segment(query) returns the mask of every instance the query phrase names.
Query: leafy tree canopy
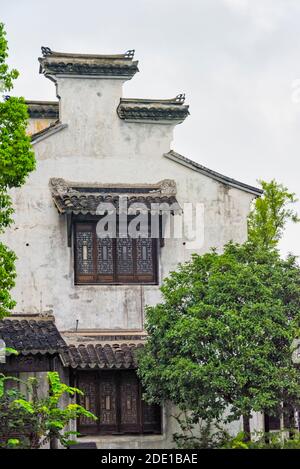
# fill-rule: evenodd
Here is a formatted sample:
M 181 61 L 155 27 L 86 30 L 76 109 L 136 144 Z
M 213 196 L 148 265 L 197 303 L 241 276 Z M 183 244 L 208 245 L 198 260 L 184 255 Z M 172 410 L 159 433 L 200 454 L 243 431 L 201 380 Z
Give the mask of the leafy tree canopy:
M 292 200 L 285 188 L 273 182 L 262 184 L 266 191 L 261 203 L 256 203 L 250 217 L 251 240 L 242 245 L 228 243 L 220 255 L 214 250 L 203 255 L 193 255 L 191 261 L 181 265 L 165 279 L 161 289 L 163 301 L 155 306 L 148 307 L 146 313 L 146 328 L 149 335 L 146 345 L 139 357 L 139 374 L 145 386 L 148 400 L 160 403 L 171 400 L 183 411 L 191 410 L 195 419 L 221 420 L 225 416 L 228 421 L 244 416 L 244 429 L 248 432 L 251 411 L 266 411 L 271 414 L 281 411 L 283 401 L 291 405 L 300 402 L 300 376 L 292 361 L 293 340 L 298 337 L 300 320 L 300 270 L 295 258 L 291 256 L 284 260 L 274 248 L 288 219 L 296 216 L 285 207 Z M 259 233 L 267 231 L 264 243 L 259 238 Z M 277 209 L 271 210 L 275 199 Z M 262 213 L 266 214 L 262 223 Z
M 162 288 L 163 303 L 147 308 L 147 330 L 150 336 L 139 362 L 140 374 L 146 386 L 148 397 L 160 402 L 169 399 L 178 404 L 181 409 L 190 409 L 202 418 L 219 418 L 230 404 L 229 419 L 250 414 L 251 410 L 268 410 L 280 407 L 282 400 L 296 400 L 300 398 L 299 373 L 291 364 L 291 345 L 299 330 L 300 310 L 300 271 L 293 257 L 281 261 L 277 253 L 255 252 L 250 244 L 239 246 L 231 243 L 224 247 L 224 254 L 209 253 L 202 256 L 194 255 L 191 262 L 182 265 L 166 279 Z
M 255 200 L 253 208 L 250 213 L 248 221 L 248 239 L 257 245 L 260 245 L 266 248 L 273 248 L 277 246 L 279 241 L 282 237 L 287 222 L 290 221 L 296 223 L 300 220 L 295 210 L 290 206 L 297 201 L 294 193 L 289 192 L 286 187 L 273 180 L 269 182 L 260 181 L 264 194 Z
M 28 118 L 27 107 L 23 98 L 13 97 L 7 97 L 2 101 L 0 101 L 0 235 L 12 222 L 13 209 L 10 195 L 8 190 L 15 187 L 20 187 L 25 181 L 27 176 L 35 167 L 35 161 L 34 154 L 31 148 L 30 139 L 26 134 L 27 120 Z M 11 296 L 10 291 L 14 284 L 16 275 L 15 266 L 16 256 L 9 248 L 0 242 L 0 318 L 9 314 L 15 303 Z M 0 25 L 0 92 L 6 93 L 12 90 L 13 86 L 13 82 L 18 76 L 18 72 L 14 69 L 10 70 L 6 61 L 8 54 L 8 48 L 4 26 L 1 22 Z

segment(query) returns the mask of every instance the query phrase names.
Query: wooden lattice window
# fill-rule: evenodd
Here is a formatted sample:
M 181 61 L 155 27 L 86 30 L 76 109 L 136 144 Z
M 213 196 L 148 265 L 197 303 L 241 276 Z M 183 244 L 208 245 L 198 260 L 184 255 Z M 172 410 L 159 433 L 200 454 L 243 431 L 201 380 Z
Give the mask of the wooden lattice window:
M 130 283 L 149 284 L 153 284 L 157 283 L 157 264 L 158 240 L 154 238 L 147 238 L 143 237 L 137 238 L 124 237 L 120 238 L 98 238 L 96 231 L 96 222 L 78 222 L 74 224 L 75 270 L 75 278 L 76 284 L 126 284 Z

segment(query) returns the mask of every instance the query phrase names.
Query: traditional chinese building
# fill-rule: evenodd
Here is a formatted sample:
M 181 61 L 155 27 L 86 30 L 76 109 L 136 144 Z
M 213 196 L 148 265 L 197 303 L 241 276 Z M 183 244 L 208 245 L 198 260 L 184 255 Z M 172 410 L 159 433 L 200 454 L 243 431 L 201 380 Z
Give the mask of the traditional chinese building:
M 37 160 L 37 167 L 24 186 L 13 191 L 15 223 L 6 234 L 6 243 L 17 253 L 17 284 L 13 292 L 17 305 L 13 316 L 2 323 L 7 339 L 16 333 L 19 338 L 15 348 L 24 349 L 27 357 L 19 371 L 41 372 L 50 369 L 59 369 L 64 378 L 85 391 L 82 403 L 100 418 L 97 422 L 81 418 L 76 427 L 83 436 L 81 441 L 96 441 L 98 447 L 167 448 L 171 446 L 175 422 L 171 417 L 171 404 L 163 408 L 147 405 L 142 399 L 142 388 L 136 375 L 136 352 L 145 342 L 144 321 L 145 305 L 152 305 L 160 300 L 159 287 L 162 281 L 179 263 L 188 260 L 192 252 L 204 253 L 212 247 L 219 249 L 230 240 L 243 243 L 247 236 L 247 217 L 251 201 L 261 194 L 260 190 L 213 171 L 177 153 L 171 147 L 175 125 L 182 123 L 189 113 L 183 94 L 171 99 L 130 99 L 123 97 L 122 85 L 139 71 L 133 50 L 119 55 L 86 55 L 55 52 L 42 47 L 43 56 L 39 58 L 40 72 L 56 86 L 57 102 L 27 101 L 30 119 L 28 128 Z M 98 224 L 110 210 L 98 210 L 102 205 L 113 208 L 117 227 L 132 222 L 136 213 L 142 213 L 149 229 L 147 236 L 123 236 L 118 229 L 112 237 L 99 237 Z M 191 207 L 200 207 L 201 223 L 196 226 L 195 240 L 190 240 L 187 214 Z M 182 235 L 168 235 L 165 226 L 175 220 L 182 219 Z M 11 358 L 13 371 L 18 372 L 18 357 Z M 156 212 L 156 235 L 152 234 L 153 212 Z M 124 199 L 126 203 L 127 222 L 122 217 Z

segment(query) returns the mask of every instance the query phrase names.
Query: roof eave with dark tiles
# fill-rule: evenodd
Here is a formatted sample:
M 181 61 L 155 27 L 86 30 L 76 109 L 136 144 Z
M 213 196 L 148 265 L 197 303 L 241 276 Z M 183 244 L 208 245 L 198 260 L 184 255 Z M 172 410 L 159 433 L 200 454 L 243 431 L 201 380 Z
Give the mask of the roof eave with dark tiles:
M 118 106 L 118 114 L 120 118 L 125 121 L 132 122 L 143 122 L 147 121 L 154 122 L 171 122 L 169 123 L 183 122 L 188 115 L 189 115 L 188 106 L 184 106 L 184 107 L 180 109 L 166 108 L 157 108 L 151 107 L 147 108 L 143 107 L 132 107 Z
M 74 345 L 69 345 L 68 349 L 62 352 L 60 355 L 62 362 L 65 367 L 69 367 L 77 369 L 133 369 L 137 368 L 136 352 L 144 346 L 140 343 L 136 344 L 132 343 L 126 344 L 103 344 L 97 343 L 85 345 L 81 344 L 76 346 Z
M 27 105 L 29 117 L 33 119 L 59 119 L 59 104 L 58 102 L 50 101 L 34 101 L 26 100 L 25 103 Z
M 94 215 L 100 214 L 99 207 L 100 209 L 102 203 L 111 203 L 115 208 L 117 213 L 124 213 L 127 211 L 124 206 L 124 210 L 120 209 L 119 200 L 118 196 L 114 197 L 89 195 L 80 195 L 79 197 L 75 196 L 54 197 L 54 201 L 58 211 L 62 214 L 72 213 L 76 215 L 80 214 L 85 215 L 89 214 Z M 163 204 L 167 204 L 165 211 L 169 205 L 171 212 L 177 212 L 181 211 L 178 203 L 176 197 L 163 197 L 159 196 L 157 197 L 132 197 L 128 198 L 128 203 L 127 207 L 129 212 L 134 208 L 137 210 L 141 210 L 163 211 L 164 209 Z
M 56 76 L 60 75 L 71 76 L 77 76 L 82 75 L 86 76 L 111 77 L 115 77 L 128 79 L 132 78 L 139 70 L 136 61 L 129 65 L 127 64 L 122 65 L 120 64 L 111 65 L 113 64 L 99 64 L 77 63 L 65 63 L 61 62 L 56 64 L 48 61 L 42 62 L 41 72 L 46 76 L 51 75 Z
M 114 55 L 73 54 L 67 53 L 63 53 L 52 51 L 48 48 L 42 48 L 43 56 L 39 58 L 40 66 L 40 72 L 49 77 L 61 75 L 72 76 L 76 76 L 80 75 L 85 76 L 112 77 L 110 78 L 131 79 L 138 71 L 138 61 L 133 61 L 134 51 L 128 51 L 124 54 Z
M 185 118 L 189 115 L 189 105 L 184 105 L 185 95 L 181 94 L 174 98 L 162 100 L 150 99 L 131 99 L 121 98 L 117 110 L 120 119 L 129 122 L 139 122 L 172 123 L 178 123 L 183 122 Z
M 51 354 L 49 355 L 57 354 L 63 351 L 67 346 L 56 327 L 53 321 L 43 320 L 27 320 L 5 319 L 0 321 L 0 338 L 5 341 L 5 346 L 16 350 L 22 355 Z
M 117 213 L 129 213 L 135 214 L 134 212 L 146 210 L 147 211 L 160 212 L 167 210 L 173 213 L 181 213 L 181 209 L 176 198 L 176 185 L 174 181 L 170 180 L 160 181 L 157 185 L 153 185 L 153 191 L 145 193 L 112 193 L 101 193 L 101 188 L 95 186 L 95 193 L 88 192 L 84 193 L 84 187 L 72 187 L 72 183 L 61 179 L 52 178 L 49 182 L 51 192 L 54 203 L 60 213 L 65 214 L 72 213 L 76 215 L 100 215 L 100 208 L 106 209 L 100 205 L 104 203 L 108 203 L 112 204 Z M 120 202 L 123 201 L 126 196 L 126 203 Z

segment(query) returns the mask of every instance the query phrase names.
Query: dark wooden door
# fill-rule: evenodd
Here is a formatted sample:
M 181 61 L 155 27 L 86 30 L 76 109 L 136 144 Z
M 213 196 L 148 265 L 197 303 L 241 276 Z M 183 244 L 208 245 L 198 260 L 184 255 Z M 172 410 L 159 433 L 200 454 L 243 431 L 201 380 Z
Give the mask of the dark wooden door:
M 79 396 L 79 403 L 98 417 L 97 422 L 83 416 L 78 419 L 78 431 L 82 434 L 95 434 L 99 433 L 103 434 L 126 433 L 160 433 L 161 429 L 161 410 L 159 406 L 148 405 L 141 399 L 142 395 L 141 385 L 134 371 L 120 371 L 94 371 L 96 372 L 85 371 L 79 372 L 77 376 L 77 386 L 84 392 L 84 396 Z
M 120 395 L 120 432 L 137 433 L 141 431 L 140 419 L 139 392 L 139 384 L 135 372 L 128 372 L 124 371 L 120 376 L 120 385 L 119 389 Z
M 99 375 L 99 382 L 98 386 L 99 392 L 99 428 L 100 432 L 105 433 L 109 433 L 118 432 L 117 411 L 117 384 L 115 378 L 115 373 L 108 372 L 104 372 Z
M 79 374 L 78 378 L 78 382 L 77 386 L 84 394 L 83 396 L 79 395 L 79 403 L 92 413 L 97 416 L 99 415 L 98 394 L 98 376 L 97 372 L 85 372 Z M 84 416 L 80 416 L 78 420 L 78 432 L 85 434 L 93 434 L 98 432 L 98 421 L 93 420 Z

